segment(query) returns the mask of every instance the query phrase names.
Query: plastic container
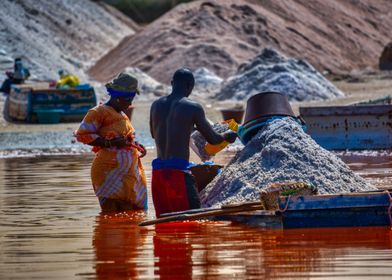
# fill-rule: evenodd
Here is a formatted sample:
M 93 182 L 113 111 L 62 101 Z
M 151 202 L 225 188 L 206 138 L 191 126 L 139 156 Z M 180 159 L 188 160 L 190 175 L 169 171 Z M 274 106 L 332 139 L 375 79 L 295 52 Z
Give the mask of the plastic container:
M 36 113 L 38 118 L 38 122 L 44 124 L 55 124 L 60 122 L 61 114 L 62 113 L 65 111 L 61 109 L 52 109 L 50 110 L 35 110 Z
M 206 153 L 211 156 L 213 156 L 230 144 L 229 142 L 225 141 L 222 142 L 214 145 L 209 143 L 206 144 L 204 148 Z M 238 123 L 233 119 L 229 119 L 231 120 L 224 121 L 228 124 L 229 128 L 230 129 L 235 132 L 239 131 L 238 130 Z

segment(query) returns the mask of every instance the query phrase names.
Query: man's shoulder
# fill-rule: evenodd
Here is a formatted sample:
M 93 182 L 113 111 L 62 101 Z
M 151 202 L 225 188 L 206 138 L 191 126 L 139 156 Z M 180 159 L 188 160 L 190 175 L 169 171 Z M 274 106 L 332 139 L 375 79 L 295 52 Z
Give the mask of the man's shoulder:
M 166 96 L 164 96 L 157 99 L 158 100 L 153 101 L 151 105 L 151 109 L 157 106 L 157 105 L 165 103 Z
M 181 99 L 181 103 L 185 106 L 190 107 L 188 108 L 202 109 L 202 105 L 196 101 L 191 99 L 187 97 L 183 97 L 185 98 Z

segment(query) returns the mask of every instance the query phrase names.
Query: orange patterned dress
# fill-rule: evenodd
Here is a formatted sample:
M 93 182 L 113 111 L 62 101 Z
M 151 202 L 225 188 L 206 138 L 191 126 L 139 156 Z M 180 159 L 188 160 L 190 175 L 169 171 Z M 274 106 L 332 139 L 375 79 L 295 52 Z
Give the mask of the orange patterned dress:
M 140 159 L 136 148 L 130 147 L 120 149 L 115 147 L 107 148 L 103 148 L 94 146 L 93 150 L 96 154 L 91 170 L 91 177 L 94 190 L 102 206 L 106 199 L 114 199 L 124 201 L 129 201 L 134 209 L 143 209 L 147 208 L 147 201 L 146 180 L 143 166 Z M 88 144 L 100 137 L 110 140 L 116 137 L 123 136 L 133 139 L 135 130 L 127 116 L 123 112 L 119 113 L 111 107 L 106 105 L 100 105 L 89 110 L 75 134 L 78 141 L 83 143 Z

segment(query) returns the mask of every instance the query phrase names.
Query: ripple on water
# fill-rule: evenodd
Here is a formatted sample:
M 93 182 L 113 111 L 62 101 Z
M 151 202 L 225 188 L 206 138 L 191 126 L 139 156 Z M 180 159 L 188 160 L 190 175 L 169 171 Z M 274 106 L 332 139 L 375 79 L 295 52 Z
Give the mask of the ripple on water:
M 224 222 L 180 222 L 140 228 L 138 222 L 154 216 L 150 192 L 149 202 L 150 210 L 106 215 L 101 214 L 90 184 L 90 166 L 92 155 L 6 159 L 0 159 L 0 279 L 155 279 L 264 279 L 309 278 L 326 279 L 335 278 L 368 279 L 392 277 L 392 231 L 388 228 L 351 228 L 296 230 L 268 230 Z M 355 171 L 364 174 L 372 182 L 383 180 L 390 185 L 387 178 L 391 172 L 391 166 L 363 163 L 355 165 Z M 151 175 L 150 164 L 145 164 L 148 180 Z M 151 161 L 151 156 L 144 161 Z

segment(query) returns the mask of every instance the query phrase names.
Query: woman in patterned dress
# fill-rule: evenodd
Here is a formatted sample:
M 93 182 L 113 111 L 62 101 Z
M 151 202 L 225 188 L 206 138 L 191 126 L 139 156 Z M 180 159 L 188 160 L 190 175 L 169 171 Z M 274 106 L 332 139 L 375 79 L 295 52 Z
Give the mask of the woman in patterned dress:
M 144 146 L 134 141 L 135 131 L 127 115 L 123 112 L 132 105 L 133 98 L 139 93 L 137 86 L 137 80 L 133 77 L 122 72 L 118 77 L 106 85 L 110 100 L 106 103 L 90 109 L 84 118 L 75 134 L 77 141 L 93 146 L 93 150 L 96 154 L 91 170 L 91 177 L 93 186 L 95 193 L 99 200 L 102 211 L 106 212 L 111 211 L 120 211 L 147 208 L 147 201 L 146 180 L 143 167 L 140 158 L 147 154 Z

